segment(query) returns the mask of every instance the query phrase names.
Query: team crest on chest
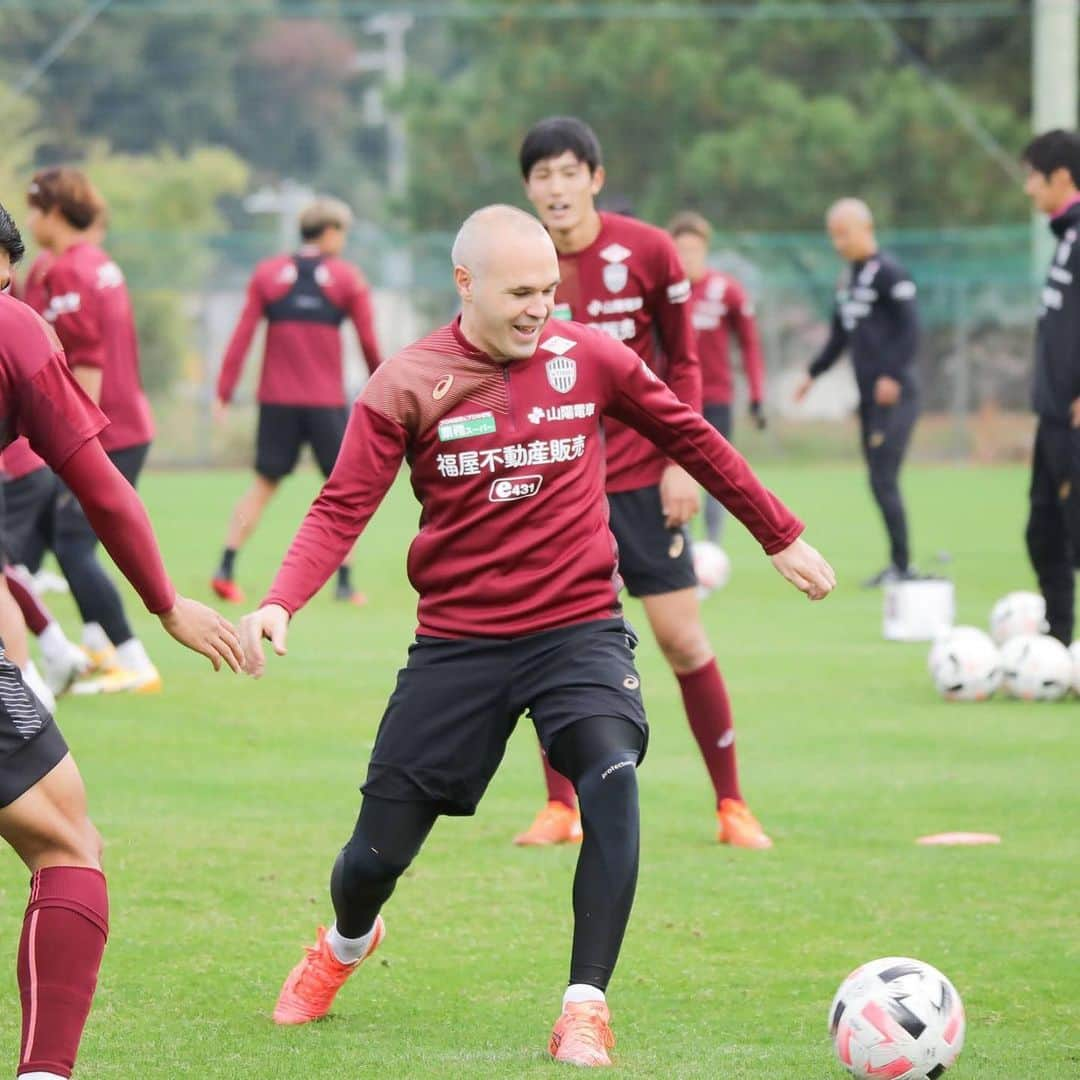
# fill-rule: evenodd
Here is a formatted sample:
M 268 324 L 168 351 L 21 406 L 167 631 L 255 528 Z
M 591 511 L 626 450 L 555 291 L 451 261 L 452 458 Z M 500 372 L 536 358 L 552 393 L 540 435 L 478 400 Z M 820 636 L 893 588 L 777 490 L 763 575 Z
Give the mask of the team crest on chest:
M 606 288 L 613 293 L 621 292 L 625 287 L 628 281 L 629 272 L 625 260 L 632 254 L 630 250 L 619 244 L 611 244 L 600 252 L 600 256 L 606 263 L 602 271 L 602 279 Z
M 563 394 L 569 393 L 576 383 L 577 365 L 574 359 L 565 355 L 575 344 L 573 340 L 558 336 L 554 336 L 541 343 L 540 348 L 556 354 L 552 359 L 546 362 L 545 368 L 548 381 L 552 388 Z

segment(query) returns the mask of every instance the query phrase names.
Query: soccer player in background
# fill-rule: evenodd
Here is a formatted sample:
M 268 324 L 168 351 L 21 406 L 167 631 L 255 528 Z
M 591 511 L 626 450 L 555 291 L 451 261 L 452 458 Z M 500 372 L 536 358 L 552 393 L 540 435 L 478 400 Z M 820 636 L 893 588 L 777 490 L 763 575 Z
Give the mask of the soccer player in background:
M 497 767 L 519 715 L 527 709 L 550 759 L 576 786 L 585 825 L 573 890 L 575 919 L 570 980 L 548 1049 L 556 1060 L 582 1066 L 608 1066 L 613 1043 L 605 995 L 631 909 L 638 865 L 637 765 L 645 752 L 647 730 L 630 628 L 621 617 L 614 550 L 605 500 L 601 416 L 617 416 L 682 463 L 746 525 L 784 576 L 814 600 L 826 596 L 836 582 L 826 561 L 800 538 L 804 526 L 757 479 L 738 453 L 624 346 L 599 332 L 571 323 L 550 322 L 561 273 L 554 245 L 538 221 L 516 208 L 493 205 L 466 220 L 453 246 L 454 279 L 463 309 L 458 319 L 399 353 L 375 373 L 354 406 L 338 463 L 300 528 L 261 608 L 241 621 L 246 667 L 256 677 L 264 671 L 263 637 L 284 655 L 289 619 L 318 591 L 354 544 L 406 461 L 422 511 L 420 530 L 408 553 L 409 578 L 419 594 L 417 635 L 378 730 L 355 831 L 332 868 L 331 893 L 336 920 L 287 977 L 273 1015 L 278 1024 L 303 1024 L 325 1015 L 348 976 L 377 948 L 385 932 L 380 911 L 440 815 L 471 815 Z
M 1080 556 L 1080 290 L 1080 137 L 1074 132 L 1057 129 L 1036 136 L 1022 153 L 1028 171 L 1024 188 L 1036 211 L 1047 215 L 1056 245 L 1041 298 L 1035 350 L 1033 404 L 1038 420 L 1034 446 L 1026 539 L 1029 556 L 1045 601 L 1050 634 L 1067 644 L 1073 639 L 1075 568 Z
M 690 210 L 677 214 L 668 227 L 691 285 L 690 306 L 702 376 L 703 416 L 726 438 L 731 440 L 733 428 L 733 380 L 729 341 L 733 335 L 738 340 L 742 365 L 748 383 L 750 419 L 760 431 L 766 426 L 764 411 L 765 371 L 753 304 L 739 280 L 729 273 L 708 266 L 708 257 L 713 228 L 703 216 Z M 714 497 L 706 496 L 704 513 L 707 540 L 719 544 L 722 529 L 723 509 Z
M 632 348 L 650 369 L 695 410 L 701 411 L 701 377 L 688 301 L 692 292 L 671 237 L 663 230 L 632 218 L 597 210 L 594 202 L 605 181 L 599 141 L 590 127 L 578 118 L 557 117 L 539 121 L 526 135 L 518 155 L 526 193 L 559 252 L 561 278 L 554 315 L 596 327 Z M 744 802 L 739 784 L 731 703 L 703 624 L 687 524 L 699 508 L 699 487 L 680 465 L 670 462 L 657 446 L 615 418 L 605 420 L 607 485 L 612 531 L 618 544 L 619 572 L 629 594 L 640 598 L 657 643 L 677 678 L 689 723 L 714 787 L 719 842 L 763 850 L 773 844 Z M 543 760 L 548 800 L 528 830 L 514 838 L 521 845 L 580 841 L 581 825 L 571 782 Z
M 25 1080 L 59 1080 L 70 1076 L 95 987 L 108 931 L 108 896 L 101 868 L 101 839 L 88 817 L 83 780 L 52 717 L 28 691 L 16 670 L 0 648 L 0 834 L 33 873 L 18 953 L 17 977 L 22 1003 L 22 1040 L 17 1074 Z M 217 671 L 223 662 L 238 671 L 242 657 L 235 630 L 213 610 L 178 595 L 168 579 L 147 514 L 136 494 L 108 457 L 97 436 L 107 425 L 106 417 L 74 381 L 56 334 L 30 307 L 7 295 L 0 295 L 0 447 L 22 434 L 77 496 L 112 557 L 168 633 L 186 646 L 208 657 Z M 22 240 L 8 212 L 0 205 L 0 291 L 6 286 L 12 266 L 23 254 Z
M 829 369 L 849 348 L 858 388 L 862 452 L 868 467 L 871 491 L 881 513 L 889 539 L 889 564 L 862 584 L 869 589 L 918 577 L 911 568 L 907 519 L 898 478 L 920 408 L 916 359 L 919 337 L 915 283 L 896 259 L 878 247 L 871 210 L 862 200 L 845 197 L 832 205 L 825 220 L 832 245 L 850 267 L 838 286 L 828 341 L 810 366 L 794 397 L 801 402 L 808 394 L 814 379 Z
M 221 561 L 211 586 L 224 601 L 242 603 L 244 594 L 234 579 L 237 552 L 252 534 L 281 480 L 295 469 L 302 447 L 309 443 L 325 478 L 334 465 L 348 418 L 345 398 L 341 324 L 348 317 L 355 327 L 369 372 L 375 372 L 381 358 L 375 334 L 369 289 L 360 271 L 340 258 L 352 220 L 351 210 L 337 199 L 320 198 L 305 208 L 300 217 L 301 247 L 295 253 L 279 255 L 258 264 L 249 284 L 246 303 L 226 351 L 217 385 L 217 414 L 223 415 L 234 394 L 256 327 L 264 318 L 268 325 L 258 393 L 259 412 L 254 482 L 234 508 Z M 353 589 L 348 562 L 338 568 L 336 599 L 362 604 L 365 597 Z
M 99 243 L 107 206 L 84 172 L 66 165 L 36 172 L 28 189 L 28 225 L 38 245 L 53 255 L 42 282 L 49 302 L 44 314 L 58 334 L 75 378 L 110 421 L 100 440 L 115 466 L 134 488 L 137 484 L 154 432 L 151 410 L 141 384 L 135 320 L 122 271 Z M 97 536 L 72 493 L 60 484 L 52 495 L 53 549 L 71 589 L 84 624 L 83 643 L 100 671 L 72 688 L 75 693 L 160 690 L 161 677 L 127 619 L 120 594 L 97 558 Z

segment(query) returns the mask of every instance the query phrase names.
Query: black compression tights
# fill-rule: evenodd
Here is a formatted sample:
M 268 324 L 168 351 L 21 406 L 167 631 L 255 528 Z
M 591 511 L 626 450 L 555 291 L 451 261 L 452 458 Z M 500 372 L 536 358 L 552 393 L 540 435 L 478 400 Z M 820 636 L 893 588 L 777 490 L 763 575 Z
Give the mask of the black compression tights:
M 584 837 L 574 880 L 573 901 L 575 920 L 570 982 L 589 984 L 605 990 L 615 965 L 632 906 L 638 870 L 639 834 L 636 764 L 643 746 L 643 734 L 632 724 L 620 718 L 598 717 L 579 721 L 556 736 L 548 754 L 551 764 L 574 783 L 581 809 Z M 330 879 L 338 932 L 354 939 L 365 935 L 432 828 L 438 813 L 430 803 L 393 801 L 365 795 L 352 837 L 338 856 Z

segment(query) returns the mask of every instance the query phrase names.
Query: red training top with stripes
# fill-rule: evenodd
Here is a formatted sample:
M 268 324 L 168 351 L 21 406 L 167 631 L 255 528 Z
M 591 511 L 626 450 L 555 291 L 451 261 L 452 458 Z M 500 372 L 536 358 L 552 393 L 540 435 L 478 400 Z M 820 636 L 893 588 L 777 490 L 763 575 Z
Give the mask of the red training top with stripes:
M 375 373 L 354 405 L 336 466 L 303 522 L 264 602 L 295 612 L 311 598 L 337 568 L 393 483 L 403 459 L 409 465 L 413 490 L 422 508 L 420 529 L 408 552 L 407 571 L 418 596 L 419 632 L 445 637 L 512 637 L 611 616 L 619 612 L 616 544 L 609 528 L 601 421 L 610 418 L 629 426 L 682 465 L 739 518 L 770 555 L 784 549 L 802 533 L 802 523 L 760 483 L 744 459 L 694 409 L 679 400 L 631 350 L 601 332 L 573 323 L 549 321 L 531 358 L 498 363 L 472 346 L 455 321 L 395 355 Z
M 35 258 L 20 280 L 13 276 L 13 294 L 40 314 L 44 314 L 49 302 L 44 280 L 45 274 L 54 259 L 50 252 L 42 250 Z M 45 467 L 45 462 L 31 450 L 26 438 L 18 438 L 0 454 L 0 466 L 6 479 L 15 480 Z
M 704 405 L 731 404 L 733 396 L 733 381 L 729 343 L 732 335 L 739 341 L 742 364 L 749 386 L 749 395 L 751 403 L 761 403 L 764 397 L 764 366 L 753 305 L 740 282 L 731 275 L 709 268 L 702 277 L 692 284 L 690 305 L 702 375 L 703 401 Z
M 107 419 L 73 379 L 55 331 L 27 305 L 11 297 L 0 294 L 0 448 L 7 446 L 16 436 L 25 436 L 34 450 L 54 469 L 79 499 L 97 535 L 151 612 L 167 612 L 175 602 L 175 591 L 165 571 L 149 520 L 135 492 L 107 457 L 97 436 L 106 429 Z
M 557 290 L 555 316 L 595 327 L 629 346 L 672 390 L 678 398 L 700 412 L 701 405 L 701 378 L 689 307 L 690 287 L 672 238 L 663 230 L 631 218 L 603 211 L 600 232 L 591 245 L 579 252 L 559 255 L 561 282 Z M 657 448 L 618 420 L 606 420 L 608 492 L 622 492 L 658 484 L 667 462 Z
M 138 347 L 134 317 L 124 276 L 119 267 L 103 249 L 91 243 L 79 242 L 55 257 L 45 274 L 44 282 L 49 301 L 44 317 L 54 325 L 71 367 L 87 366 L 101 369 L 102 375 L 100 406 L 110 424 L 102 434 L 102 444 L 108 452 L 149 444 L 154 434 L 151 409 L 141 384 Z
M 345 404 L 343 356 L 340 326 L 346 317 L 353 321 L 369 371 L 374 371 L 382 360 L 376 339 L 368 286 L 358 270 L 341 259 L 323 256 L 311 248 L 302 248 L 297 254 L 276 256 L 259 263 L 249 283 L 245 305 L 226 351 L 216 388 L 219 400 L 228 403 L 232 398 L 255 332 L 262 318 L 268 321 L 263 362 L 257 394 L 258 403 L 297 406 L 341 407 Z

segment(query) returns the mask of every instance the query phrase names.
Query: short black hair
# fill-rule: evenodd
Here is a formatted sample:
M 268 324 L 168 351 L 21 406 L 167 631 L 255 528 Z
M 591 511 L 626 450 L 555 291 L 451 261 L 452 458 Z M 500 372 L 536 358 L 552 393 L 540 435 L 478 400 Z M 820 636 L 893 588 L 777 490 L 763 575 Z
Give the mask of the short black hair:
M 567 116 L 547 117 L 535 123 L 526 134 L 519 150 L 519 162 L 523 178 L 527 180 L 533 167 L 540 161 L 560 156 L 568 151 L 587 165 L 591 174 L 603 163 L 600 143 L 593 129 L 580 118 Z
M 1075 185 L 1080 188 L 1080 136 L 1075 132 L 1062 129 L 1053 129 L 1037 136 L 1030 141 L 1022 153 L 1022 159 L 1035 171 L 1048 178 L 1059 168 L 1067 169 Z
M 22 258 L 25 252 L 25 247 L 19 230 L 9 212 L 0 203 L 0 248 L 6 251 L 9 257 L 11 265 L 16 265 Z

